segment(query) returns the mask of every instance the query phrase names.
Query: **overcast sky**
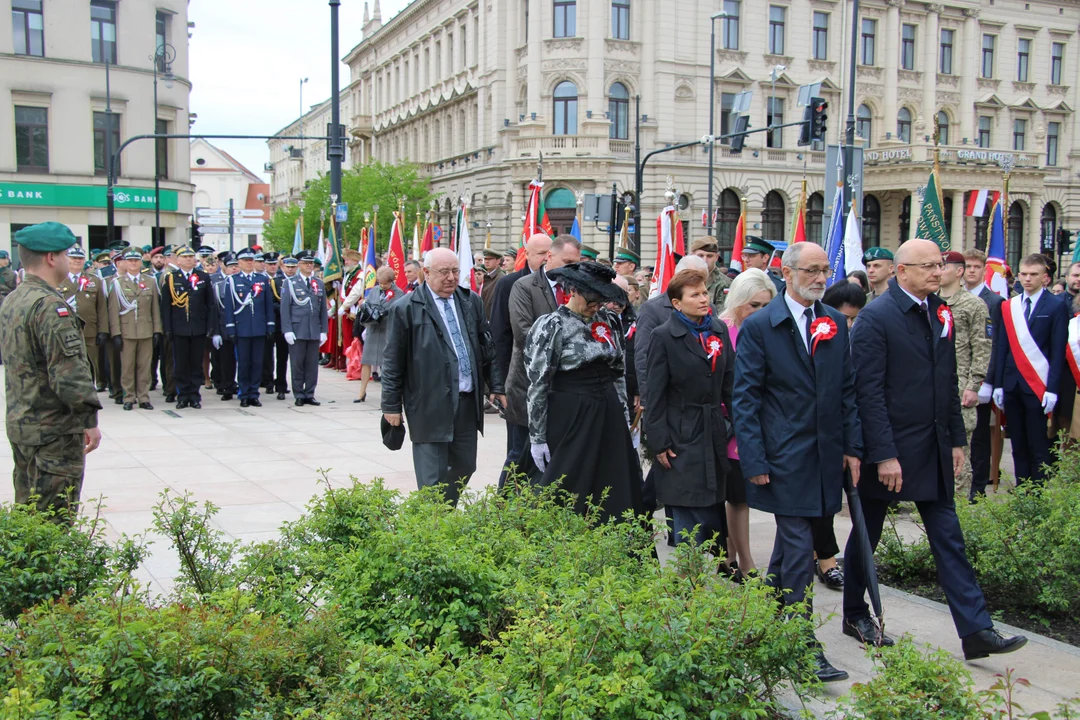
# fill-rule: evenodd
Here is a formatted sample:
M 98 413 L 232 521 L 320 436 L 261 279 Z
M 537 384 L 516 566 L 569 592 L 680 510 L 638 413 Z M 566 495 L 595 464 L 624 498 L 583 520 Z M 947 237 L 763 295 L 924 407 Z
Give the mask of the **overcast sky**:
M 302 91 L 305 109 L 330 97 L 330 9 L 325 0 L 190 0 L 189 20 L 195 23 L 190 42 L 191 111 L 199 115 L 191 133 L 271 135 L 295 120 L 300 114 L 300 78 L 309 78 Z M 340 58 L 362 40 L 363 0 L 342 0 L 340 8 Z M 261 170 L 269 158 L 265 140 L 233 141 L 213 141 L 257 174 L 267 177 Z M 384 23 L 406 6 L 409 0 L 380 0 Z M 349 81 L 348 67 L 341 65 L 339 88 L 344 89 Z

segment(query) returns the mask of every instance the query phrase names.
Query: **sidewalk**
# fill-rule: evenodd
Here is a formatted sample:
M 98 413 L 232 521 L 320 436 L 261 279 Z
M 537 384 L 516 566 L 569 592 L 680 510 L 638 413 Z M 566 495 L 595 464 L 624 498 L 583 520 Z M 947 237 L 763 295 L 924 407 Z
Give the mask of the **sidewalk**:
M 105 495 L 103 512 L 110 538 L 144 533 L 154 544 L 141 572 L 153 593 L 166 593 L 178 572 L 178 562 L 165 541 L 151 532 L 153 506 L 162 490 L 191 491 L 197 501 L 209 500 L 221 508 L 213 523 L 230 537 L 248 542 L 276 537 L 280 523 L 300 517 L 308 500 L 323 489 L 317 470 L 325 469 L 332 486 L 346 486 L 351 474 L 364 481 L 380 476 L 388 486 L 406 492 L 416 489 L 409 448 L 391 453 L 380 442 L 379 384 L 371 383 L 366 404 L 353 404 L 360 383 L 344 381 L 344 374 L 322 369 L 317 396 L 322 406 L 297 408 L 290 397 L 285 402 L 263 396 L 263 408 L 240 409 L 236 400 L 224 404 L 212 391 L 203 395 L 203 410 L 175 412 L 158 390 L 150 394 L 155 411 L 124 411 L 101 394 L 106 406 L 99 419 L 104 438 L 101 447 L 88 457 L 83 501 Z M 1080 693 L 1080 649 L 1029 635 L 1029 644 L 1017 653 L 967 664 L 979 689 L 987 689 L 1007 666 L 1032 683 L 1030 688 L 1017 688 L 1016 699 L 1028 713 L 1053 709 L 1060 701 Z M 920 642 L 939 645 L 960 658 L 961 651 L 947 607 L 883 587 L 887 629 L 894 638 L 909 632 Z M 845 694 L 852 683 L 869 680 L 873 668 L 859 644 L 840 633 L 841 593 L 822 588 L 815 599 L 815 610 L 827 620 L 818 633 L 831 663 L 850 672 L 852 681 L 827 686 L 825 699 Z M 480 439 L 478 469 L 469 486 L 475 491 L 496 483 L 505 455 L 505 425 L 497 415 L 486 415 L 486 435 Z M 770 515 L 753 512 L 751 519 L 752 550 L 759 566 L 767 566 L 775 527 Z M 0 445 L 0 472 L 9 478 L 12 467 L 10 445 Z M 848 518 L 838 515 L 834 526 L 842 549 L 851 527 Z M 12 484 L 0 482 L 0 502 L 13 500 Z M 910 537 L 920 532 L 913 522 L 904 521 L 903 532 Z M 660 544 L 661 558 L 668 556 L 668 546 Z M 1021 631 L 999 626 L 1006 635 Z

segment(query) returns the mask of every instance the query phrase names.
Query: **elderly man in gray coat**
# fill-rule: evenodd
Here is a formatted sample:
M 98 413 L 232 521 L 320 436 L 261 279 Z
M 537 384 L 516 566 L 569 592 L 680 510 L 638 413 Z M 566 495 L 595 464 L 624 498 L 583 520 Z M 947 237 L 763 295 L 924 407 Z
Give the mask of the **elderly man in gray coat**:
M 426 282 L 391 307 L 388 318 L 387 340 L 382 360 L 382 411 L 388 424 L 399 427 L 405 414 L 413 452 L 413 459 L 418 488 L 440 485 L 448 502 L 456 505 L 461 491 L 476 470 L 477 432 L 482 433 L 484 419 L 483 390 L 486 383 L 493 393 L 491 399 L 503 402 L 503 378 L 494 361 L 494 348 L 480 297 L 466 287 L 459 287 L 460 269 L 457 256 L 447 248 L 435 248 L 425 256 Z
M 314 396 L 318 378 L 319 347 L 327 339 L 328 317 L 326 292 L 323 281 L 314 276 L 314 263 L 311 255 L 305 255 L 299 259 L 287 258 L 283 261 L 286 265 L 299 264 L 299 272 L 282 280 L 281 291 L 281 330 L 288 345 L 292 379 L 292 389 L 296 406 L 310 405 L 317 406 L 321 404 Z

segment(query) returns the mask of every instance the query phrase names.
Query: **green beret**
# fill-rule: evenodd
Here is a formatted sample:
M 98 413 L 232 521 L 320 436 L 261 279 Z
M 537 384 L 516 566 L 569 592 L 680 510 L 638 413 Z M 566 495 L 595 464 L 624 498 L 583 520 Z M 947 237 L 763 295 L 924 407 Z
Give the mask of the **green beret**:
M 191 257 L 195 256 L 195 251 L 188 246 L 181 246 L 174 251 L 174 255 L 177 257 Z
M 894 254 L 888 249 L 881 247 L 871 247 L 863 254 L 863 262 L 869 262 L 875 260 L 883 260 L 894 261 Z
M 513 248 L 508 248 L 503 254 L 502 256 L 516 259 L 517 255 L 517 249 Z
M 31 251 L 42 253 L 65 251 L 77 242 L 77 238 L 66 225 L 56 222 L 49 221 L 24 228 L 16 232 L 14 239 L 19 246 L 24 247 Z
M 83 269 L 87 270 L 91 269 L 93 265 L 92 261 L 88 260 L 84 262 Z
M 151 251 L 152 247 L 151 245 L 146 245 L 142 246 L 142 252 L 144 253 L 148 253 Z
M 620 248 L 616 253 L 614 262 L 632 262 L 640 266 L 640 258 L 639 254 L 627 248 Z
M 482 252 L 485 257 L 490 258 L 501 258 L 503 254 L 499 252 L 490 248 L 484 248 Z
M 771 255 L 775 249 L 771 244 L 759 237 L 751 236 L 747 236 L 747 241 L 744 247 L 744 252 L 757 253 Z
M 0 250 L 0 259 L 10 259 L 10 255 L 9 255 L 8 251 L 4 250 Z
M 599 252 L 595 249 L 590 246 L 582 244 L 581 249 L 581 254 L 582 258 L 586 258 L 591 260 L 595 260 L 598 258 Z

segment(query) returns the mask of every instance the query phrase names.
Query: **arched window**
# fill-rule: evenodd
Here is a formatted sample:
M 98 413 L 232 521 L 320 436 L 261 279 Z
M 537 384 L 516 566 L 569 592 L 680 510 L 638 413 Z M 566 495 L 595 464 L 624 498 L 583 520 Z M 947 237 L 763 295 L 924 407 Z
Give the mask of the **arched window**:
M 544 205 L 555 236 L 565 233 L 569 233 L 576 215 L 576 199 L 573 192 L 566 188 L 557 188 L 552 190 L 545 196 Z
M 1041 223 L 1042 239 L 1041 244 L 1042 248 L 1054 248 L 1057 235 L 1057 213 L 1053 203 L 1047 203 L 1042 210 Z
M 611 86 L 609 94 L 609 118 L 611 122 L 609 133 L 610 139 L 628 139 L 629 94 L 627 88 L 621 82 L 616 82 Z
M 856 119 L 856 135 L 860 137 L 864 140 L 864 147 L 871 147 L 872 139 L 872 113 L 870 108 L 864 104 L 859 106 Z
M 939 111 L 937 115 L 938 129 L 939 136 L 938 141 L 940 145 L 948 145 L 950 136 L 949 117 L 947 113 L 943 111 Z
M 822 193 L 812 193 L 807 200 L 807 215 L 806 220 L 807 240 L 818 244 L 822 244 L 822 235 L 823 231 L 822 227 L 824 207 L 824 198 Z
M 897 139 L 905 143 L 911 143 L 911 124 L 912 120 L 910 111 L 906 108 L 900 108 L 897 115 L 897 132 L 896 130 Z
M 786 240 L 785 231 L 785 202 L 782 195 L 774 190 L 766 195 L 762 212 L 762 236 L 765 241 L 774 242 Z
M 864 195 L 863 200 L 862 235 L 863 249 L 880 246 L 880 233 L 881 209 L 879 201 L 872 195 Z
M 1006 245 L 1006 262 L 1016 273 L 1021 258 L 1024 254 L 1024 207 L 1019 201 L 1015 201 L 1010 204 L 1009 209 Z
M 577 107 L 578 101 L 576 84 L 569 81 L 563 81 L 556 86 L 554 92 L 554 135 L 577 135 Z
M 722 256 L 726 262 L 730 261 L 730 253 L 732 249 L 737 225 L 741 211 L 741 204 L 738 194 L 730 189 L 726 189 L 720 194 L 717 205 L 716 230 L 715 230 L 719 248 Z

